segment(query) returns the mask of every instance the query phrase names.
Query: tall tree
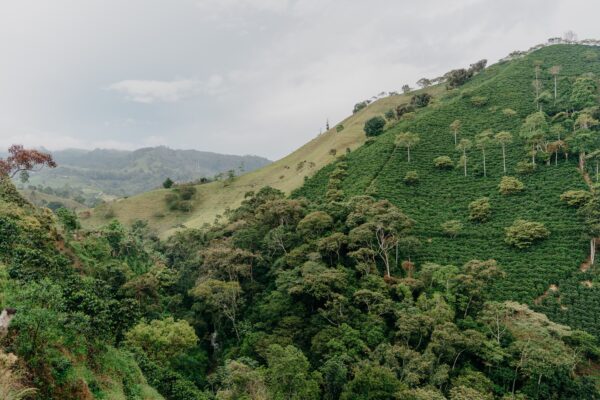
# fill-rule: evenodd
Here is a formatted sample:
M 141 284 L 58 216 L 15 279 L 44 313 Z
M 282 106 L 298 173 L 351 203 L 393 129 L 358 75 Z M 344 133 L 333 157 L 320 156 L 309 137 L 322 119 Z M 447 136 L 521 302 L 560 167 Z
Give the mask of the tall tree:
M 454 137 L 454 142 L 455 146 L 458 144 L 457 139 L 458 132 L 459 132 L 462 126 L 461 121 L 457 119 L 450 124 L 450 129 L 452 130 Z
M 552 76 L 553 76 L 554 84 L 554 103 L 556 103 L 557 95 L 557 77 L 559 74 L 561 70 L 561 66 L 559 65 L 554 65 L 556 66 L 552 66 L 549 71 Z
M 32 171 L 36 171 L 46 166 L 50 168 L 56 167 L 56 164 L 51 155 L 32 149 L 26 149 L 21 145 L 12 145 L 8 151 L 8 157 L 5 159 L 0 159 L 0 175 L 7 175 L 12 178 L 18 173 L 26 173 Z
M 483 167 L 484 177 L 487 177 L 486 158 L 486 149 L 490 146 L 493 141 L 493 132 L 490 128 L 480 133 L 475 136 L 476 147 L 482 151 L 483 163 Z
M 513 137 L 513 136 L 510 132 L 506 131 L 502 131 L 498 133 L 497 133 L 494 138 L 496 142 L 500 144 L 502 148 L 503 162 L 503 169 L 505 175 L 507 171 L 506 164 L 506 145 L 512 143 Z
M 457 150 L 462 151 L 463 155 L 462 157 L 462 161 L 464 169 L 464 176 L 467 176 L 467 150 L 471 149 L 472 148 L 472 144 L 471 140 L 467 139 L 461 139 L 457 146 L 456 145 Z
M 585 113 L 581 113 L 576 120 L 574 125 L 576 130 L 567 140 L 569 143 L 571 148 L 579 153 L 579 167 L 583 172 L 585 167 L 586 153 L 590 152 L 597 148 L 599 144 L 599 139 L 598 132 L 592 131 L 591 128 L 598 125 L 599 121 L 594 118 L 589 114 Z
M 596 150 L 586 156 L 587 159 L 595 162 L 595 180 L 597 184 L 599 180 L 599 174 L 600 154 L 600 150 Z
M 402 132 L 397 135 L 395 141 L 396 146 L 403 147 L 407 149 L 407 159 L 409 163 L 411 159 L 410 154 L 410 149 L 417 145 L 420 141 L 419 135 L 414 133 L 408 132 Z
M 531 148 L 532 163 L 535 165 L 535 158 L 537 150 L 541 142 L 544 138 L 548 130 L 548 126 L 546 114 L 540 111 L 538 111 L 529 115 L 526 119 L 521 128 L 520 136 L 527 141 L 527 143 Z
M 538 100 L 540 93 L 542 85 L 539 79 L 539 75 L 541 70 L 541 65 L 544 63 L 540 60 L 535 60 L 534 62 L 535 78 L 533 85 L 535 89 L 535 98 L 537 103 L 537 107 L 539 111 L 539 104 Z

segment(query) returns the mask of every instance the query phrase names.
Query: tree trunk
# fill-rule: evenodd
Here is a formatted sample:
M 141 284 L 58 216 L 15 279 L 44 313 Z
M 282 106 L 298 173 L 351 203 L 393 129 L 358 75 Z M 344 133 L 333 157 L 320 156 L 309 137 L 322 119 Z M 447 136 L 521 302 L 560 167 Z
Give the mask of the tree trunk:
M 484 173 L 484 177 L 487 177 L 486 168 L 486 160 L 485 151 L 484 149 L 482 150 L 483 156 L 483 165 Z
M 557 75 L 554 75 L 554 104 L 556 104 L 557 92 Z
M 536 164 L 535 159 L 535 145 L 532 145 L 532 164 L 534 165 Z
M 407 149 L 408 161 L 410 164 L 410 146 L 407 146 Z
M 595 262 L 596 243 L 596 242 L 596 238 L 595 237 L 590 239 L 590 263 L 592 266 Z
M 503 161 L 503 167 L 504 173 L 505 175 L 507 171 L 506 168 L 506 159 L 505 150 L 505 146 L 503 143 L 502 147 Z
M 458 132 L 454 131 L 454 141 L 456 147 L 457 144 L 457 133 Z
M 466 153 L 466 149 L 463 149 L 463 153 L 464 169 L 464 175 L 466 178 L 467 174 L 467 162 Z
M 599 174 L 599 162 L 600 161 L 596 160 L 596 182 L 598 182 Z
M 558 148 L 555 152 L 555 165 L 558 165 Z

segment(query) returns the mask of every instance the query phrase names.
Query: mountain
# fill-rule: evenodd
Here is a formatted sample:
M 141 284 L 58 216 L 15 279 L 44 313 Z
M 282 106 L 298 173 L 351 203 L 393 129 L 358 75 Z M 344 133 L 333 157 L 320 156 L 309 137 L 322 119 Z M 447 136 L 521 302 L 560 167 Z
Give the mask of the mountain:
M 58 165 L 57 169 L 46 169 L 31 175 L 30 184 L 60 189 L 66 186 L 76 190 L 80 190 L 89 195 L 101 193 L 105 196 L 118 197 L 129 196 L 154 189 L 160 186 L 168 176 L 175 181 L 184 182 L 198 180 L 203 177 L 212 179 L 215 175 L 232 170 L 237 174 L 254 170 L 269 164 L 269 160 L 261 157 L 248 155 L 242 156 L 221 154 L 192 150 L 176 150 L 161 146 L 128 151 L 103 149 L 87 150 L 73 149 L 51 152 Z
M 435 95 L 443 92 L 443 87 L 439 86 L 407 94 L 393 95 L 379 98 L 315 138 L 287 156 L 264 167 L 242 175 L 232 180 L 220 181 L 196 186 L 197 193 L 191 201 L 193 206 L 189 212 L 176 212 L 169 210 L 164 198 L 170 191 L 162 189 L 151 191 L 127 198 L 108 202 L 93 210 L 91 216 L 81 220 L 85 227 L 96 227 L 106 223 L 108 219 L 115 217 L 127 224 L 140 220 L 148 221 L 150 227 L 163 237 L 171 234 L 180 226 L 199 227 L 206 223 L 212 223 L 218 215 L 222 215 L 229 209 L 236 208 L 244 200 L 246 192 L 258 190 L 267 185 L 289 194 L 304 183 L 306 178 L 333 161 L 338 156 L 357 149 L 367 140 L 363 130 L 364 123 L 373 116 L 380 115 L 410 101 L 411 96 L 416 93 L 427 92 Z M 338 125 L 344 128 L 338 132 Z

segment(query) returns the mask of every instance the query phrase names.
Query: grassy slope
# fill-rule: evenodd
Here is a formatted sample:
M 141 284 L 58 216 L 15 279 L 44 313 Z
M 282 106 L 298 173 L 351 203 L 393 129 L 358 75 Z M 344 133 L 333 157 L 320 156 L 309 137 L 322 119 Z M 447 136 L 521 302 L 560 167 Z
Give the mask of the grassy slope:
M 48 194 L 38 191 L 33 191 L 29 189 L 21 190 L 20 189 L 20 193 L 28 200 L 37 206 L 41 206 L 42 207 L 51 202 L 59 202 L 65 205 L 66 208 L 79 212 L 87 210 L 88 208 L 87 206 L 78 202 L 74 200 L 54 195 Z
M 364 122 L 373 116 L 382 114 L 387 110 L 408 101 L 407 95 L 387 97 L 379 100 L 341 122 L 345 128 L 340 134 L 333 128 L 312 140 L 286 157 L 260 169 L 236 178 L 234 182 L 226 186 L 221 181 L 198 186 L 194 202 L 194 209 L 191 213 L 171 212 L 167 211 L 164 200 L 167 190 L 157 190 L 102 205 L 93 211 L 91 218 L 83 220 L 84 226 L 89 227 L 98 226 L 107 223 L 106 212 L 111 209 L 115 217 L 126 223 L 139 219 L 148 220 L 151 227 L 155 229 L 163 236 L 168 236 L 180 224 L 194 228 L 213 222 L 216 216 L 221 214 L 229 208 L 234 208 L 240 204 L 246 192 L 259 189 L 268 185 L 288 193 L 302 185 L 306 176 L 310 176 L 335 159 L 329 153 L 330 149 L 336 149 L 338 155 L 345 153 L 347 147 L 354 150 L 364 143 L 365 137 L 363 130 Z M 307 161 L 303 169 L 297 170 L 298 163 Z M 439 92 L 440 88 L 430 88 L 429 92 Z M 315 165 L 311 168 L 307 165 L 311 162 Z
M 525 193 L 514 196 L 501 196 L 496 189 L 502 175 L 502 160 L 499 146 L 487 151 L 488 177 L 462 175 L 462 170 L 440 171 L 433 168 L 433 158 L 448 154 L 456 163 L 460 155 L 454 148 L 454 141 L 448 126 L 456 117 L 463 122 L 462 137 L 470 138 L 485 129 L 513 131 L 516 140 L 508 149 L 509 175 L 514 175 L 515 163 L 527 158 L 523 143 L 518 137 L 518 130 L 525 116 L 534 111 L 532 85 L 534 60 L 542 60 L 544 71 L 556 63 L 563 66 L 558 90 L 568 94 L 572 77 L 585 72 L 600 73 L 600 63 L 587 61 L 582 55 L 591 48 L 580 46 L 552 46 L 536 52 L 521 60 L 491 67 L 462 88 L 462 94 L 450 94 L 437 104 L 421 111 L 413 121 L 402 122 L 385 133 L 373 143 L 348 156 L 349 175 L 342 184 L 346 195 L 369 193 L 388 199 L 397 205 L 417 222 L 416 230 L 424 242 L 417 260 L 459 265 L 472 258 L 495 258 L 507 273 L 507 278 L 495 285 L 495 298 L 508 298 L 531 303 L 553 283 L 561 288 L 540 307 L 555 319 L 600 334 L 597 314 L 600 309 L 600 294 L 595 284 L 590 288 L 580 284 L 583 279 L 595 280 L 593 272 L 581 274 L 578 267 L 586 258 L 587 240 L 584 235 L 582 222 L 574 210 L 560 202 L 559 195 L 568 189 L 585 189 L 586 185 L 576 167 L 575 156 L 568 162 L 560 161 L 558 166 L 542 166 L 532 175 L 519 177 L 526 185 Z M 509 248 L 504 242 L 504 228 L 519 218 L 544 222 L 552 233 L 549 239 L 524 251 Z M 489 196 L 493 211 L 492 219 L 483 225 L 468 222 L 468 203 L 483 196 Z M 324 195 L 332 165 L 315 174 L 295 195 L 316 199 Z M 405 149 L 396 149 L 393 143 L 396 134 L 405 130 L 421 133 L 421 143 L 412 152 L 412 163 L 407 163 Z M 453 219 L 461 220 L 465 226 L 463 233 L 454 239 L 444 236 L 439 226 L 442 222 Z M 417 170 L 422 182 L 415 186 L 405 186 L 403 178 L 408 170 Z M 469 153 L 470 168 L 481 164 L 481 152 L 473 148 Z M 484 107 L 476 107 L 471 102 L 471 96 L 485 96 L 489 101 Z M 500 111 L 508 107 L 518 111 L 516 117 L 508 118 Z M 543 71 L 544 87 L 551 88 L 551 77 Z M 600 49 L 594 47 L 594 52 L 600 56 Z

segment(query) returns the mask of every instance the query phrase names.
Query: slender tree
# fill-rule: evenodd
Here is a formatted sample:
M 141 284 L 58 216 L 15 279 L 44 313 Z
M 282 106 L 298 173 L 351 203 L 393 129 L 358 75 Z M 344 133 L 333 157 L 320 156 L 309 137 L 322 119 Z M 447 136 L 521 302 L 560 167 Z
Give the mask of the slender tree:
M 407 158 L 409 163 L 411 159 L 410 154 L 410 149 L 415 146 L 420 142 L 420 138 L 418 134 L 413 133 L 409 132 L 402 132 L 396 136 L 395 143 L 398 146 L 403 147 L 407 149 Z
M 542 61 L 540 60 L 535 60 L 534 62 L 535 78 L 533 85 L 536 91 L 535 95 L 536 101 L 537 103 L 540 94 L 541 88 L 541 83 L 539 79 L 539 74 L 541 70 Z M 537 105 L 538 111 L 539 109 L 539 101 Z
M 599 174 L 600 154 L 600 150 L 595 150 L 586 156 L 587 159 L 595 162 L 595 180 L 597 184 L 599 180 Z
M 484 177 L 487 177 L 486 158 L 486 149 L 490 146 L 493 141 L 493 132 L 490 128 L 476 135 L 475 138 L 476 147 L 482 151 L 483 163 L 483 167 Z
M 498 133 L 497 133 L 494 138 L 496 142 L 500 144 L 502 148 L 503 162 L 503 169 L 505 175 L 507 171 L 506 164 L 506 145 L 512 143 L 513 137 L 513 136 L 510 132 L 506 131 L 502 131 Z
M 585 113 L 581 113 L 575 122 L 575 132 L 568 140 L 571 147 L 579 153 L 579 165 L 581 170 L 583 171 L 585 167 L 586 153 L 593 151 L 600 144 L 597 132 L 591 131 L 592 127 L 597 126 L 600 122 L 592 117 L 590 114 Z
M 552 66 L 549 71 L 552 76 L 553 76 L 554 84 L 554 102 L 556 105 L 557 93 L 557 77 L 559 74 L 561 70 L 561 66 L 559 65 L 554 65 L 556 66 Z
M 467 150 L 471 149 L 472 148 L 472 144 L 471 140 L 467 139 L 461 139 L 457 146 L 456 145 L 457 150 L 462 151 L 463 155 L 463 158 L 464 176 L 467 176 Z
M 542 140 L 543 140 L 548 129 L 547 118 L 545 113 L 538 111 L 528 116 L 522 126 L 520 134 L 522 138 L 524 138 L 531 147 L 532 162 L 535 166 L 536 161 L 535 158 L 537 150 Z
M 454 137 L 454 142 L 455 146 L 458 144 L 457 139 L 458 132 L 459 132 L 462 126 L 461 121 L 457 119 L 450 124 L 450 129 L 452 130 Z

